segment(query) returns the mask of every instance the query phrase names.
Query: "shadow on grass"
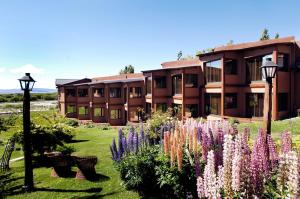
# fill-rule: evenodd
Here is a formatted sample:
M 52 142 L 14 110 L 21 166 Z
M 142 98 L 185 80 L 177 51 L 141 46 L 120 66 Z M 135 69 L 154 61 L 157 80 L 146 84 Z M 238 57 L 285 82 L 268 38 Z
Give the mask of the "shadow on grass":
M 104 198 L 104 197 L 113 195 L 118 193 L 121 191 L 115 191 L 105 194 L 100 194 L 98 193 L 87 196 L 77 197 L 77 196 L 75 197 L 70 198 L 72 199 L 76 199 L 74 198 L 79 199 L 89 199 L 100 198 Z
M 77 143 L 91 141 L 89 140 L 71 140 L 69 141 L 65 142 L 67 143 Z
M 110 179 L 110 177 L 100 174 L 95 174 L 97 175 L 91 178 L 86 180 L 93 182 L 101 182 L 106 181 Z

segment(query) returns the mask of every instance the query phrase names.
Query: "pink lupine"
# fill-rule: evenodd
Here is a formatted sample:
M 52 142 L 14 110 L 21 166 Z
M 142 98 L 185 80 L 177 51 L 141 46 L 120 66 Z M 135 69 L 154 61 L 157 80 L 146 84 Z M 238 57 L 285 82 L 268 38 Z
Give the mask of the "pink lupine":
M 208 152 L 207 161 L 207 163 L 204 170 L 204 189 L 205 195 L 206 197 L 214 199 L 221 198 L 220 194 L 220 190 L 218 185 L 217 176 L 215 170 L 214 152 L 212 150 Z
M 284 131 L 286 132 L 282 133 L 281 138 L 281 153 L 287 153 L 292 150 L 292 140 L 290 132 Z
M 297 154 L 295 151 L 291 151 L 287 153 L 288 165 L 288 179 L 287 183 L 288 191 L 289 194 L 288 195 L 289 198 L 298 198 L 299 187 L 300 175 L 299 177 L 298 163 L 299 163 Z
M 202 177 L 199 176 L 197 179 L 197 189 L 198 197 L 200 198 L 204 198 L 205 196 L 205 192 L 204 183 Z
M 178 170 L 181 171 L 182 171 L 182 167 L 183 155 L 183 149 L 181 144 L 180 143 L 177 147 L 177 160 Z
M 232 139 L 232 135 L 228 134 L 227 133 L 224 137 L 224 141 L 223 158 L 223 179 L 224 187 L 223 185 L 224 191 L 226 196 L 230 198 L 233 197 L 232 184 L 232 161 L 234 149 L 234 144 Z
M 271 164 L 270 166 L 271 170 L 275 169 L 277 165 L 278 161 L 278 156 L 276 146 L 271 136 L 272 135 L 267 135 L 267 140 L 269 155 L 269 160 Z
M 235 140 L 234 143 L 234 152 L 232 162 L 232 187 L 233 191 L 239 192 L 240 190 L 241 183 L 241 179 L 242 163 L 243 154 L 242 153 L 242 140 L 241 135 L 238 135 Z

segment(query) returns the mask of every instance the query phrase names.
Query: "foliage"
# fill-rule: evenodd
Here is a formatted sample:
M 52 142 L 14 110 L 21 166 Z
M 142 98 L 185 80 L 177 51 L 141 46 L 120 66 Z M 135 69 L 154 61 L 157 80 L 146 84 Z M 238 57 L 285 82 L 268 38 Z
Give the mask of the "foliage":
M 36 123 L 31 123 L 31 127 L 30 125 L 31 130 L 32 146 L 33 151 L 38 153 L 39 155 L 43 155 L 46 150 L 50 150 L 51 151 L 56 149 L 58 145 L 62 146 L 64 142 L 69 142 L 71 141 L 73 137 L 70 127 L 67 126 L 63 124 L 56 124 L 48 126 L 44 126 L 35 124 Z M 19 144 L 23 144 L 24 140 L 23 139 L 23 131 L 21 130 L 14 134 L 14 137 Z
M 270 39 L 270 35 L 269 34 L 268 29 L 265 28 L 262 32 L 260 39 L 261 41 L 264 40 L 269 40 Z
M 6 131 L 11 127 L 15 125 L 16 120 L 18 117 L 19 116 L 15 114 L 11 114 L 7 117 L 0 117 L 0 132 L 2 131 Z
M 134 66 L 130 65 L 128 65 L 123 68 L 125 69 L 121 69 L 119 73 L 120 74 L 125 74 L 134 73 Z
M 98 126 L 99 129 L 103 131 L 110 130 L 113 128 L 109 125 L 111 124 L 102 124 Z
M 159 130 L 164 123 L 171 122 L 177 118 L 172 117 L 173 114 L 171 109 L 167 109 L 169 110 L 166 112 L 157 111 L 152 113 L 151 116 L 151 118 L 147 120 L 146 125 L 147 130 L 149 130 L 150 136 L 152 138 L 154 137 L 155 139 L 158 135 L 157 134 Z
M 280 36 L 278 32 L 275 34 L 275 39 L 278 39 Z
M 66 119 L 66 122 L 65 123 L 69 126 L 74 127 L 78 127 L 79 125 L 79 123 L 77 119 Z
M 31 96 L 31 101 L 39 101 L 52 100 L 56 100 L 57 98 L 57 94 L 56 92 L 54 93 L 32 93 Z M 19 93 L 15 93 L 17 94 L 0 94 L 0 102 L 18 102 L 23 101 L 23 94 Z
M 74 152 L 76 151 L 74 147 L 75 146 L 69 145 L 61 145 L 63 146 L 58 146 L 56 149 L 56 151 L 60 152 L 64 155 L 70 155 Z

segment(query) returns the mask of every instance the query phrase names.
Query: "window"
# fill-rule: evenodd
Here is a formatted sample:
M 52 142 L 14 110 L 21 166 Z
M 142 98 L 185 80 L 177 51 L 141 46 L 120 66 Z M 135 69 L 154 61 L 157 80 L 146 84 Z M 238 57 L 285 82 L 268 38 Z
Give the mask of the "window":
M 78 89 L 78 96 L 81 97 L 88 97 L 88 89 Z
M 228 109 L 233 109 L 237 108 L 237 94 L 235 93 L 226 93 L 225 96 L 225 108 Z
M 114 109 L 110 111 L 110 118 L 113 119 L 121 119 L 121 110 L 119 109 Z
M 88 112 L 88 106 L 80 106 L 79 109 L 79 115 L 88 115 L 89 110 Z
M 113 98 L 121 98 L 121 88 L 110 88 L 110 97 Z
M 147 77 L 146 80 L 146 88 L 147 94 L 152 94 L 152 78 L 151 77 Z
M 102 108 L 98 107 L 96 108 L 94 108 L 94 117 L 104 117 L 104 108 L 100 107 Z
M 235 60 L 226 60 L 225 63 L 225 74 L 230 75 L 236 75 L 237 73 L 237 61 Z
M 167 110 L 167 104 L 165 103 L 157 103 L 156 106 L 156 111 L 166 112 Z
M 210 83 L 211 82 L 221 82 L 221 60 L 216 60 L 214 61 L 206 62 L 205 64 L 205 68 L 206 82 Z
M 289 63 L 289 56 L 286 54 L 279 54 L 278 57 L 278 70 L 281 71 L 286 71 L 284 72 L 288 71 Z
M 278 93 L 278 111 L 287 111 L 288 109 L 288 93 Z
M 75 89 L 66 89 L 66 96 L 69 97 L 75 97 L 76 96 L 76 92 Z
M 264 94 L 262 93 L 248 93 L 246 96 L 246 111 L 247 117 L 263 117 Z
M 262 73 L 260 68 L 262 65 L 262 63 L 268 60 L 272 60 L 272 55 L 267 55 L 265 56 L 260 56 L 246 59 L 246 78 L 248 82 L 255 81 L 261 81 L 262 79 Z
M 207 93 L 205 96 L 205 111 L 207 115 L 211 114 L 220 115 L 221 113 L 221 94 L 217 93 Z
M 172 77 L 172 89 L 173 95 L 182 94 L 182 75 L 180 74 L 181 75 L 176 75 Z
M 104 88 L 94 88 L 94 97 L 104 97 Z
M 151 114 L 151 103 L 146 103 L 146 114 L 148 118 Z
M 189 117 L 193 117 L 194 118 L 198 117 L 198 104 L 186 104 L 185 111 L 185 116 Z
M 186 78 L 185 87 L 193 88 L 197 88 L 198 86 L 198 75 L 196 74 L 186 74 Z
M 76 113 L 76 106 L 74 105 L 68 105 L 67 108 L 67 113 Z
M 157 77 L 155 78 L 156 88 L 166 88 L 166 77 Z
M 130 87 L 130 98 L 141 98 L 142 96 L 142 88 L 140 87 Z
M 182 105 L 181 104 L 177 104 L 173 103 L 172 106 L 172 112 L 173 116 L 180 117 L 181 117 L 182 109 Z
M 142 113 L 140 111 L 136 110 L 137 111 L 131 111 L 130 114 L 130 121 L 136 121 L 136 122 L 141 120 L 142 118 Z

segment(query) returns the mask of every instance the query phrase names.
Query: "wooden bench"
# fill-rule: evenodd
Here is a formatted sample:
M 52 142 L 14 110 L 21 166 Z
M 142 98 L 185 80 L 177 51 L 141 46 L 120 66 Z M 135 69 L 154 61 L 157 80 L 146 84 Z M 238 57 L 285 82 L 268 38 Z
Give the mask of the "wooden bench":
M 76 180 L 77 179 L 85 179 L 92 180 L 96 178 L 96 173 L 95 166 L 97 162 L 97 157 L 95 156 L 91 156 L 79 157 L 73 156 L 75 162 L 77 166 Z
M 50 163 L 53 167 L 51 173 L 51 177 L 66 177 L 70 176 L 72 172 L 71 173 L 71 168 L 73 164 L 73 160 L 71 156 L 65 156 L 60 154 L 58 155 L 54 155 L 48 156 Z

